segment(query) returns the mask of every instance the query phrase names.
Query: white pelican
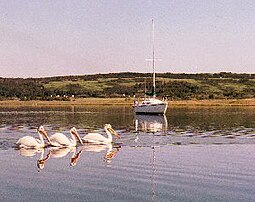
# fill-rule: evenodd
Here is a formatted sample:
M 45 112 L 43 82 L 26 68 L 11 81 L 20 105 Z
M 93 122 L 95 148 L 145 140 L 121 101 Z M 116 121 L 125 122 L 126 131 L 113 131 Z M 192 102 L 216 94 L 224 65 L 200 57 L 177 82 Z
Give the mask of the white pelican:
M 112 134 L 119 138 L 120 138 L 120 135 L 119 135 L 113 130 L 111 125 L 110 124 L 106 124 L 105 123 L 104 128 L 108 136 L 107 138 L 98 133 L 90 133 L 86 135 L 81 139 L 85 142 L 86 142 L 98 144 L 108 144 L 112 142 Z
M 25 136 L 19 139 L 16 143 L 16 145 L 20 148 L 42 148 L 46 146 L 44 142 L 43 135 L 49 142 L 50 144 L 50 140 L 43 126 L 40 126 L 38 129 L 39 139 L 35 139 L 34 137 L 30 136 Z
M 83 143 L 75 127 L 72 127 L 70 131 L 71 139 L 67 138 L 64 134 L 60 133 L 56 133 L 51 136 L 50 138 L 51 142 L 51 146 L 62 147 L 75 147 L 77 144 L 76 139 L 76 137 L 78 141 L 82 144 L 83 144 Z

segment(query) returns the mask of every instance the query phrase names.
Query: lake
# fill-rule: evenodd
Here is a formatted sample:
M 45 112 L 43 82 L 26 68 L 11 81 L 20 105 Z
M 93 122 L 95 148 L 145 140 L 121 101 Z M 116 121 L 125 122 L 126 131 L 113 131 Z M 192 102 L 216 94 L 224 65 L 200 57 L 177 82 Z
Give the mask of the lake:
M 69 107 L 12 107 L 0 108 L 0 189 L 1 201 L 255 201 L 255 107 L 186 107 L 169 108 L 165 116 L 134 115 L 131 106 L 71 106 Z M 26 135 L 38 137 L 36 130 L 38 126 L 43 125 L 50 136 L 56 132 L 62 132 L 68 136 L 70 128 L 75 126 L 82 137 L 89 132 L 104 133 L 103 125 L 109 122 L 122 138 L 116 139 L 113 145 L 95 145 L 87 144 L 73 148 L 55 149 L 50 147 L 42 150 L 17 150 L 14 146 L 17 140 Z

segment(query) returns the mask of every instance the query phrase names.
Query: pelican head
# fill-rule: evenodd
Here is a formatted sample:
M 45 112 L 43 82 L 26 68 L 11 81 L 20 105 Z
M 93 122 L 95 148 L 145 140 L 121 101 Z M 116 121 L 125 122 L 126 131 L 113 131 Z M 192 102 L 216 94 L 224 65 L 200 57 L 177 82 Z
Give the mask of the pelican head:
M 121 138 L 122 137 L 118 134 L 116 132 L 112 127 L 111 124 L 105 124 L 104 126 L 106 130 L 107 130 L 112 134 L 116 136 L 117 138 Z
M 43 160 L 37 160 L 37 166 L 39 170 L 40 170 L 44 169 L 45 165 L 45 161 Z
M 74 167 L 74 165 L 75 167 L 77 163 L 77 159 L 71 158 L 70 162 L 70 166 Z
M 78 157 L 76 154 L 76 156 L 71 158 L 70 161 L 70 166 L 74 167 L 74 165 L 75 167 L 77 163 L 79 158 L 79 154 Z
M 38 132 L 43 132 L 41 133 L 45 132 L 45 130 L 44 125 L 43 127 L 42 125 L 38 127 Z
M 70 130 L 70 133 L 74 135 L 81 144 L 83 145 L 83 143 L 78 133 L 76 128 L 74 127 L 73 126 Z
M 39 126 L 38 128 L 38 132 L 44 136 L 51 145 L 51 139 L 50 141 L 48 134 L 47 136 L 47 132 L 46 132 L 44 127 L 43 126 Z

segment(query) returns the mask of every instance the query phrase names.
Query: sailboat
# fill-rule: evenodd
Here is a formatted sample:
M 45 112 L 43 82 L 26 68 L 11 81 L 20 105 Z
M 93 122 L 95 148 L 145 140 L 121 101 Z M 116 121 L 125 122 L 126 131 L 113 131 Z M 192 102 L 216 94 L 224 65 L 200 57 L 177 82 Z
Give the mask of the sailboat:
M 167 101 L 158 99 L 156 97 L 156 80 L 155 65 L 155 61 L 154 38 L 154 21 L 152 18 L 152 32 L 153 50 L 152 57 L 153 75 L 153 97 L 149 98 L 144 98 L 141 102 L 137 101 L 135 101 L 133 106 L 135 114 L 165 114 L 167 109 L 168 103 Z

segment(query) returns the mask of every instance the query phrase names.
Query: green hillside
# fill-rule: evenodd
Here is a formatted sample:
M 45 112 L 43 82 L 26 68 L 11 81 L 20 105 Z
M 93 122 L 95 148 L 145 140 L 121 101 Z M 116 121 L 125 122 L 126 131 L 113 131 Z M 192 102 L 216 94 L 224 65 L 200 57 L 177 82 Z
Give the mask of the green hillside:
M 26 79 L 16 78 L 0 78 L 0 95 L 1 99 L 18 98 L 24 100 L 38 99 L 47 100 L 61 99 L 65 100 L 71 97 L 124 97 L 142 96 L 145 92 L 149 94 L 152 90 L 152 81 L 151 74 L 147 73 L 113 73 L 109 74 L 101 74 L 77 76 L 49 77 L 45 78 L 30 78 Z M 171 73 L 157 74 L 156 89 L 157 96 L 164 96 L 171 100 L 190 99 L 200 99 L 245 98 L 251 98 L 255 97 L 255 74 L 237 74 L 222 72 L 223 73 L 211 74 L 173 74 Z

